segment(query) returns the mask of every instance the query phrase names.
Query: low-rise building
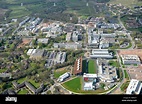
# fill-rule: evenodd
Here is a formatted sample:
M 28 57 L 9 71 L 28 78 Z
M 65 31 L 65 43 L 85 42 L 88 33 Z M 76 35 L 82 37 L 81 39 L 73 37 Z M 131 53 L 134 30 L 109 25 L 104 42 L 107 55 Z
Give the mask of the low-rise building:
M 122 60 L 123 64 L 127 65 L 128 64 L 139 64 L 137 65 L 141 64 L 141 62 L 138 56 L 139 55 L 121 55 Z
M 71 77 L 70 76 L 70 72 L 67 72 L 63 74 L 57 79 L 57 81 L 62 82 L 67 78 Z
M 107 50 L 109 49 L 92 49 L 92 53 L 90 54 L 90 58 L 109 58 L 107 59 L 112 58 L 113 58 L 113 54 L 112 53 Z
M 126 90 L 126 94 L 140 94 L 142 86 L 142 84 L 139 80 L 133 79 L 132 78 Z
M 82 73 L 82 57 L 81 57 L 77 59 L 76 60 L 74 66 L 73 74 L 76 75 L 81 75 Z
M 59 48 L 72 49 L 76 49 L 74 50 L 78 49 L 81 49 L 82 48 L 82 44 L 76 43 L 54 43 L 53 47 L 54 45 L 54 48 Z
M 37 41 L 38 43 L 42 43 L 47 44 L 48 42 L 48 38 L 41 38 L 37 39 Z

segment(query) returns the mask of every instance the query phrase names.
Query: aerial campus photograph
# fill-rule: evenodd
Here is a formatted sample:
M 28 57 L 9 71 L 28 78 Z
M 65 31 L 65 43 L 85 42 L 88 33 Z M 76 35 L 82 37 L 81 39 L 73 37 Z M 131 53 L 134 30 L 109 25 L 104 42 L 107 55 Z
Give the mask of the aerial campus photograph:
M 0 95 L 54 95 L 58 94 L 63 95 L 103 95 L 138 95 L 142 94 L 142 0 L 0 0 Z

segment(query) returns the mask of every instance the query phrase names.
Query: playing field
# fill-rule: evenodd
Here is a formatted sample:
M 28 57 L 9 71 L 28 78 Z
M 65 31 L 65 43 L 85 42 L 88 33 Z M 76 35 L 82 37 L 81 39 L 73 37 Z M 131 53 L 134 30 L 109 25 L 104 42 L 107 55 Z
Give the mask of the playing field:
M 97 70 L 96 65 L 96 61 L 94 60 L 89 60 L 88 65 L 88 73 L 90 73 L 95 74 Z

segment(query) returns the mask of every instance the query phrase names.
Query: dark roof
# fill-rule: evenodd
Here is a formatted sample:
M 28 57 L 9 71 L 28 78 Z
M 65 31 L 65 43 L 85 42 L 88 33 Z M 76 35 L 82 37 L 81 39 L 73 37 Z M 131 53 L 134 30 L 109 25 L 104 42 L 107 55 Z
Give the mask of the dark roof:
M 25 86 L 25 82 L 23 82 L 17 86 L 19 87 L 17 88 L 21 88 Z
M 13 81 L 12 83 L 17 89 L 18 87 L 18 83 L 15 81 Z
M 30 85 L 32 84 L 26 81 L 25 83 L 26 87 L 28 87 L 34 94 L 36 92 L 36 88 L 32 85 Z

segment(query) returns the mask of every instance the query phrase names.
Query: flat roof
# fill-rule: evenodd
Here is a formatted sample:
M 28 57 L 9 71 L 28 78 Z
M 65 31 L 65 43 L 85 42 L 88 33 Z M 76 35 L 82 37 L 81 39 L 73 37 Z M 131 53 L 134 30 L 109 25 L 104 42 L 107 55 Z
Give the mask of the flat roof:
M 93 78 L 91 77 L 96 78 L 97 76 L 97 74 L 88 74 L 84 73 L 83 77 L 90 77 Z
M 76 60 L 74 66 L 73 74 L 77 74 L 82 72 L 82 57 L 81 57 L 77 59 Z M 79 60 L 81 61 L 78 61 Z
M 131 79 L 131 80 L 127 88 L 126 93 L 127 94 L 132 94 L 132 92 L 137 90 L 137 88 L 141 87 L 139 85 L 140 81 L 136 79 Z M 140 91 L 139 89 L 138 94 Z

